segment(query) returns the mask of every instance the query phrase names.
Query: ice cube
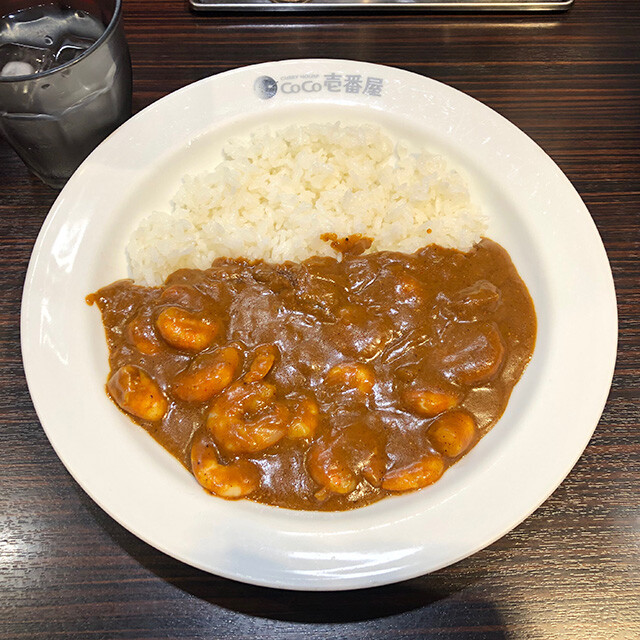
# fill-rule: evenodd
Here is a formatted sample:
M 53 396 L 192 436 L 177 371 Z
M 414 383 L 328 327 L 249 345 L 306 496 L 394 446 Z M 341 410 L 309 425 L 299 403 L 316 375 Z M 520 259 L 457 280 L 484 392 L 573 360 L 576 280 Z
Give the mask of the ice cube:
M 35 73 L 34 67 L 30 64 L 26 62 L 14 61 L 6 63 L 0 72 L 0 76 L 5 77 L 20 76 L 31 75 Z
M 51 51 L 45 48 L 36 47 L 14 43 L 8 43 L 0 45 L 0 66 L 2 75 L 25 75 L 42 72 L 50 68 L 54 63 L 54 59 Z M 17 68 L 15 63 L 18 63 Z
M 59 65 L 69 62 L 84 53 L 95 41 L 94 39 L 83 38 L 75 35 L 67 35 L 62 43 L 59 47 L 57 52 L 55 55 L 56 64 Z

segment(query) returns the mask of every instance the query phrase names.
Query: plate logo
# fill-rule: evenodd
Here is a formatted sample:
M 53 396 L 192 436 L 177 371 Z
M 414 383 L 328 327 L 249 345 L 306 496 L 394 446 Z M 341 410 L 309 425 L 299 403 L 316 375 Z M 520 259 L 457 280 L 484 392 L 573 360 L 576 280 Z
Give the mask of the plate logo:
M 264 100 L 269 99 L 276 95 L 278 88 L 276 80 L 269 76 L 259 76 L 254 82 L 254 90 L 258 97 Z
M 273 98 L 279 90 L 282 94 L 318 93 L 323 92 L 334 93 L 357 94 L 373 97 L 382 97 L 384 89 L 384 79 L 380 77 L 366 76 L 359 74 L 344 74 L 333 72 L 321 75 L 313 73 L 285 76 L 277 80 L 269 76 L 260 76 L 254 81 L 253 90 L 259 98 L 265 100 Z

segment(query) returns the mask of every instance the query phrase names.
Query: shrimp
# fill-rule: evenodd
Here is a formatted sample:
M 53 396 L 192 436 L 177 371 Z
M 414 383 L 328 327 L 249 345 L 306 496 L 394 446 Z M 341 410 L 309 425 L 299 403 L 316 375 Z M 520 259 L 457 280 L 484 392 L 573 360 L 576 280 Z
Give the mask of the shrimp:
M 139 351 L 145 355 L 156 355 L 160 350 L 160 344 L 155 336 L 147 330 L 139 316 L 129 322 L 126 328 L 126 336 L 129 342 Z
M 457 322 L 474 322 L 488 317 L 499 307 L 502 297 L 501 291 L 489 281 L 481 279 L 477 281 L 472 285 L 461 290 L 449 298 L 443 295 L 442 299 L 445 303 L 445 309 Z
M 178 283 L 167 286 L 162 292 L 159 299 L 160 303 L 164 305 L 174 305 L 185 308 L 200 309 L 207 302 L 207 297 L 201 293 L 198 289 L 191 285 Z
M 346 389 L 355 389 L 366 396 L 371 393 L 375 384 L 375 377 L 371 368 L 366 365 L 359 363 L 347 363 L 334 366 L 328 372 L 325 378 L 325 382 L 332 386 L 337 386 Z
M 162 310 L 156 320 L 156 326 L 161 336 L 170 346 L 187 351 L 199 352 L 212 345 L 222 328 L 219 321 L 209 316 L 199 315 L 178 307 L 172 306 Z
M 207 426 L 219 446 L 229 453 L 254 452 L 263 450 L 273 445 L 286 435 L 289 418 L 289 412 L 284 403 L 275 399 L 276 389 L 274 385 L 261 381 L 247 383 L 242 381 L 231 384 L 219 397 L 215 399 L 207 417 Z
M 290 439 L 299 439 L 312 438 L 316 430 L 319 420 L 319 408 L 317 402 L 313 399 L 309 397 L 304 397 L 297 402 L 291 419 L 287 427 L 287 434 Z
M 429 438 L 434 449 L 444 456 L 453 458 L 461 455 L 468 450 L 474 438 L 476 431 L 474 418 L 470 414 L 465 411 L 457 410 L 439 416 L 432 424 L 429 429 Z
M 424 289 L 420 282 L 415 277 L 403 271 L 396 274 L 397 278 L 395 289 L 401 300 L 399 301 L 410 302 L 420 302 L 424 297 Z
M 452 323 L 444 335 L 443 347 L 445 352 L 442 362 L 442 369 L 446 377 L 464 385 L 477 385 L 490 380 L 494 378 L 503 363 L 505 351 L 504 342 L 496 323 Z
M 235 499 L 244 497 L 255 491 L 260 486 L 260 471 L 255 465 L 246 460 L 241 459 L 223 465 L 219 459 L 218 454 L 213 445 L 202 438 L 196 438 L 192 444 L 191 453 L 191 462 L 193 474 L 199 483 L 208 491 L 224 498 Z
M 316 442 L 309 450 L 307 460 L 307 467 L 312 479 L 320 485 L 323 489 L 316 494 L 317 497 L 324 497 L 328 493 L 347 494 L 352 492 L 358 484 L 358 479 L 351 466 L 347 456 L 341 451 L 337 451 L 330 447 L 323 448 L 321 442 Z
M 233 381 L 240 364 L 241 352 L 237 347 L 229 346 L 212 353 L 201 354 L 195 358 L 187 369 L 176 376 L 172 389 L 174 395 L 181 400 L 192 402 L 205 402 L 223 390 Z
M 425 417 L 433 417 L 456 406 L 459 401 L 458 397 L 452 394 L 439 391 L 435 391 L 424 389 L 409 389 L 403 393 L 403 400 L 409 409 Z
M 385 474 L 381 485 L 383 489 L 391 491 L 400 492 L 419 489 L 429 485 L 437 481 L 443 474 L 445 467 L 442 457 L 437 454 L 430 453 L 422 457 L 413 463 L 398 469 L 392 469 Z
M 255 382 L 264 379 L 273 366 L 279 349 L 274 345 L 262 345 L 256 348 L 254 359 L 248 371 L 244 377 L 244 381 L 248 383 Z
M 141 368 L 133 365 L 124 365 L 117 370 L 107 382 L 107 390 L 118 406 L 126 412 L 143 420 L 154 422 L 160 421 L 164 416 L 168 408 L 168 402 L 156 382 Z
M 347 494 L 355 490 L 362 477 L 373 486 L 379 486 L 385 469 L 385 462 L 383 452 L 383 444 L 378 434 L 363 424 L 354 424 L 336 434 L 320 438 L 313 443 L 307 454 L 307 468 L 312 479 L 322 487 L 315 495 L 320 499 L 325 498 L 329 493 Z

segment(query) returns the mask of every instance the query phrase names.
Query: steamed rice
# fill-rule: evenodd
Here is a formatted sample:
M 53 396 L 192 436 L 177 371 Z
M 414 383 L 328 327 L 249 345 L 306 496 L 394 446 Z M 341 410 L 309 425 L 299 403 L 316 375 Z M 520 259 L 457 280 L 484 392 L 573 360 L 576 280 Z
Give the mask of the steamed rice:
M 338 255 L 320 236 L 330 231 L 341 237 L 356 233 L 375 238 L 371 249 L 410 252 L 431 243 L 467 251 L 477 242 L 486 230 L 486 220 L 471 198 L 465 181 L 444 157 L 410 149 L 406 143 L 394 141 L 378 127 L 371 125 L 344 126 L 339 123 L 296 126 L 276 131 L 261 129 L 245 139 L 229 139 L 223 150 L 223 160 L 211 171 L 185 177 L 167 212 L 155 212 L 143 220 L 131 236 L 127 249 L 131 277 L 141 284 L 158 285 L 172 272 L 182 267 L 207 268 L 216 257 L 241 257 L 279 262 L 305 259 L 312 255 Z

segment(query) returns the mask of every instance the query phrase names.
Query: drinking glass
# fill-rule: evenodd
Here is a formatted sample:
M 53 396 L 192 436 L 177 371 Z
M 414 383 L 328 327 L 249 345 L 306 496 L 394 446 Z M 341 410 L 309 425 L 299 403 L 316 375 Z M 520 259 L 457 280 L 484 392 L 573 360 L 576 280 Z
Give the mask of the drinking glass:
M 32 172 L 49 186 L 60 188 L 91 151 L 110 133 L 130 116 L 132 86 L 130 57 L 122 26 L 122 0 L 55 0 L 49 3 L 37 5 L 38 0 L 2 0 L 4 17 L 0 19 L 0 131 Z

